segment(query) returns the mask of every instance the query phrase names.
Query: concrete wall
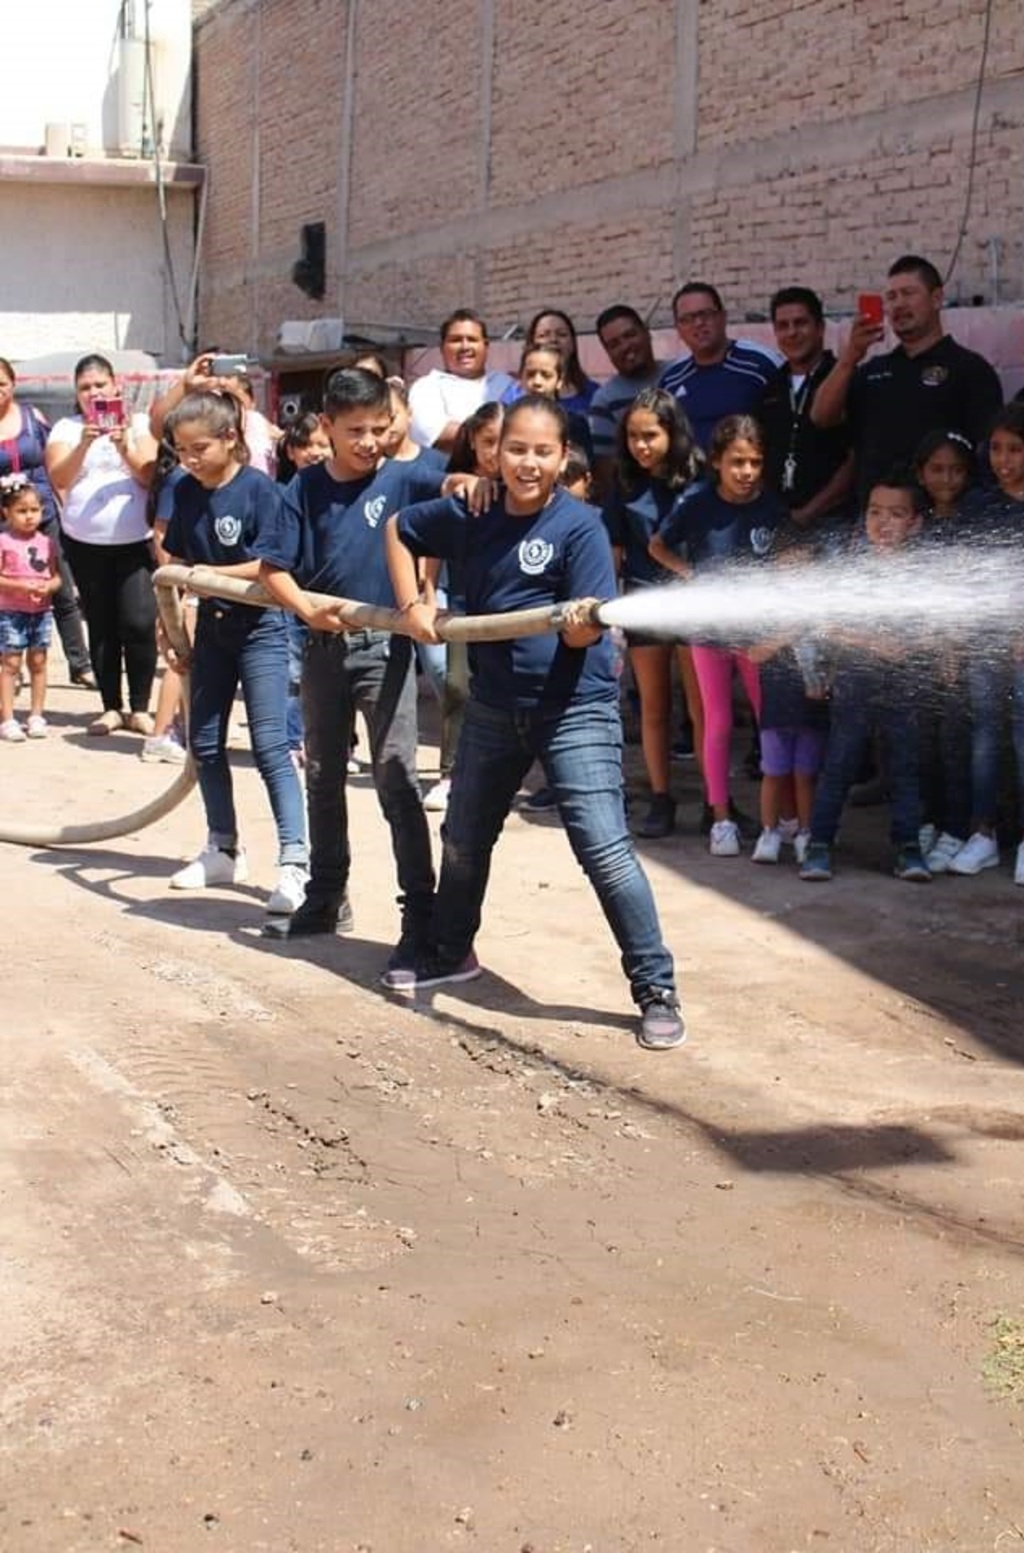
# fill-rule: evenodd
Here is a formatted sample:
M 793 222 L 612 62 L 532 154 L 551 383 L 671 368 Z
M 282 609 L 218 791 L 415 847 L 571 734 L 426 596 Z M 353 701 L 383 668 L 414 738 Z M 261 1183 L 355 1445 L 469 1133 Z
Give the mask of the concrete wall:
M 163 269 L 155 190 L 62 185 L 6 184 L 0 179 L 0 230 L 3 234 L 3 286 L 0 290 L 0 355 L 20 359 L 58 350 L 139 349 L 175 362 L 182 359 Z M 188 193 L 169 193 L 169 228 L 177 275 L 187 278 L 192 258 L 192 199 Z
M 205 0 L 196 35 L 199 143 L 212 177 L 202 302 L 204 336 L 267 353 L 282 319 L 322 315 L 432 327 L 453 302 L 472 301 L 499 332 L 545 303 L 565 305 L 586 329 L 602 304 L 625 296 L 664 321 L 674 283 L 697 273 L 720 283 L 734 314 L 764 310 L 770 291 L 787 281 L 814 283 L 834 310 L 850 307 L 856 291 L 878 286 L 888 259 L 911 247 L 948 264 L 962 216 L 985 6 L 981 0 L 776 0 L 714 0 L 466 0 Z M 1024 37 L 1019 0 L 993 0 L 991 44 L 978 128 L 971 216 L 949 289 L 953 299 L 1016 300 L 1024 295 Z M 330 256 L 327 298 L 308 304 L 288 280 L 302 221 L 326 221 Z

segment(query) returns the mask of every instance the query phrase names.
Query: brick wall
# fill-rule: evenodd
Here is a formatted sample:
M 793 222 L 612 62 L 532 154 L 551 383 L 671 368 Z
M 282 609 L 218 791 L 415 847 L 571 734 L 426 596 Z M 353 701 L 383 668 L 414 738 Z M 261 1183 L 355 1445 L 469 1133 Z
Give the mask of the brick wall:
M 763 310 L 771 289 L 790 280 L 814 283 L 834 310 L 848 307 L 856 291 L 878 285 L 890 256 L 911 247 L 947 264 L 961 219 L 984 9 L 983 0 L 893 0 L 885 7 L 839 0 L 575 0 L 358 0 L 212 0 L 196 24 L 199 148 L 211 171 L 201 304 L 203 337 L 269 352 L 282 319 L 341 314 L 348 322 L 434 325 L 455 302 L 475 302 L 498 333 L 546 303 L 565 306 L 586 329 L 604 302 L 625 297 L 664 319 L 676 280 L 700 273 L 720 283 L 735 314 Z M 1011 301 L 1024 295 L 1024 37 L 1019 0 L 993 0 L 990 56 L 980 118 L 971 216 L 950 289 L 955 298 Z M 310 304 L 289 280 L 301 222 L 324 219 L 328 232 L 328 292 L 322 304 Z

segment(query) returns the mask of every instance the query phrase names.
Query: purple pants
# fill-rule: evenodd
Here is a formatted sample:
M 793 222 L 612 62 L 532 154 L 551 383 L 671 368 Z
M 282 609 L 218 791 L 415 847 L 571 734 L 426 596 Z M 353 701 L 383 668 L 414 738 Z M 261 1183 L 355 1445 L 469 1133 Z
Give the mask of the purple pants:
M 792 775 L 817 776 L 822 767 L 827 737 L 823 730 L 806 727 L 761 729 L 761 762 L 763 775 L 771 777 L 782 777 Z

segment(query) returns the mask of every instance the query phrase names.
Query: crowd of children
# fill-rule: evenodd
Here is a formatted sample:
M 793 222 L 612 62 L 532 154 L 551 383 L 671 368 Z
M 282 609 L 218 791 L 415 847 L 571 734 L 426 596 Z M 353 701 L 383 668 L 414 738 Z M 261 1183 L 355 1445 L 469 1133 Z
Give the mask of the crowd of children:
M 622 777 L 617 648 L 592 624 L 569 625 L 556 637 L 467 649 L 437 640 L 436 611 L 489 613 L 582 596 L 644 591 L 749 567 L 815 566 L 820 548 L 767 478 L 766 430 L 754 414 L 725 415 L 698 445 L 680 397 L 646 385 L 621 409 L 615 476 L 594 507 L 587 405 L 596 387 L 581 373 L 571 321 L 549 311 L 533 320 L 515 383 L 443 432 L 449 448 L 422 448 L 412 437 L 408 392 L 378 356 L 360 357 L 331 376 L 323 404 L 297 417 L 279 438 L 277 480 L 250 462 L 246 403 L 196 364 L 158 408 L 166 475 L 154 509 L 156 557 L 216 567 L 239 578 L 260 579 L 285 614 L 214 599 L 199 604 L 191 653 L 190 743 L 206 813 L 207 843 L 170 883 L 184 890 L 247 877 L 226 752 L 230 706 L 242 688 L 256 761 L 278 829 L 280 873 L 268 903 L 268 931 L 284 939 L 353 929 L 346 788 L 357 711 L 366 722 L 371 772 L 393 844 L 402 928 L 383 980 L 402 990 L 478 975 L 474 947 L 493 848 L 524 777 L 536 760 L 544 783 L 526 802 L 556 809 L 616 937 L 641 1019 L 642 1044 L 669 1047 L 683 1038 L 672 965 L 628 827 Z M 650 798 L 631 834 L 658 841 L 677 829 L 672 783 L 674 677 L 677 673 L 704 793 L 702 823 L 714 858 L 736 858 L 749 838 L 755 864 L 778 864 L 789 846 L 805 881 L 829 880 L 840 820 L 854 782 L 873 769 L 889 800 L 895 875 L 919 883 L 941 873 L 972 875 L 998 864 L 1005 725 L 1017 767 L 1017 820 L 1024 818 L 1024 641 L 1007 628 L 983 644 L 945 632 L 938 646 L 876 631 L 817 632 L 813 639 L 760 632 L 754 619 L 740 642 L 629 633 L 627 643 Z M 880 567 L 906 552 L 1002 545 L 1019 554 L 1024 527 L 1024 403 L 1001 409 L 980 448 L 955 429 L 929 432 L 912 463 L 874 477 L 841 548 L 868 550 Z M 16 473 L 0 481 L 0 740 L 45 737 L 46 654 L 59 562 L 33 482 Z M 737 680 L 759 731 L 760 813 L 756 826 L 737 810 L 730 785 Z M 442 706 L 441 778 L 424 800 L 419 784 L 413 640 Z M 308 590 L 399 609 L 410 635 L 342 629 L 336 612 L 307 598 Z M 169 670 L 154 742 L 174 744 L 175 671 L 187 666 L 164 644 Z M 445 812 L 440 882 L 436 881 L 425 808 Z M 23 729 L 14 711 L 22 669 L 29 671 L 30 713 Z M 459 339 L 473 334 L 475 314 L 461 312 Z M 1024 843 L 1013 876 L 1024 886 Z

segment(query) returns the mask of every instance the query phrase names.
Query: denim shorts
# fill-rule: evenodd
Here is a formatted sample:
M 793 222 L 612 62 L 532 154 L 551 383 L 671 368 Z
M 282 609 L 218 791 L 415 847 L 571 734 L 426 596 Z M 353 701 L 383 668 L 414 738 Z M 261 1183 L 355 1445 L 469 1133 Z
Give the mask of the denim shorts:
M 36 649 L 46 649 L 50 646 L 52 631 L 52 613 L 48 610 L 39 612 L 19 611 L 0 611 L 0 652 L 13 653 Z

